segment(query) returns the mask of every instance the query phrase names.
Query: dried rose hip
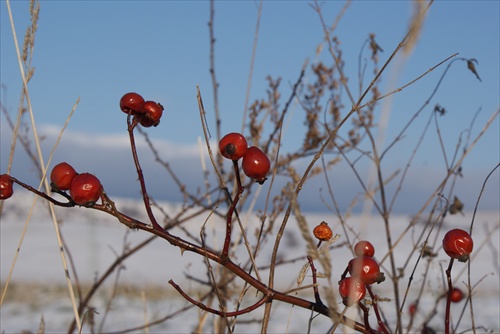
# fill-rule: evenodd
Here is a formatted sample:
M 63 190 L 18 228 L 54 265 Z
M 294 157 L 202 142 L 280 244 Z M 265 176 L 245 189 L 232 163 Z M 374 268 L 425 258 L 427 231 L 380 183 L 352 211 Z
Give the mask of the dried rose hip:
M 313 233 L 316 238 L 321 241 L 327 241 L 331 239 L 333 235 L 333 233 L 331 229 L 326 222 L 323 221 L 313 229 Z

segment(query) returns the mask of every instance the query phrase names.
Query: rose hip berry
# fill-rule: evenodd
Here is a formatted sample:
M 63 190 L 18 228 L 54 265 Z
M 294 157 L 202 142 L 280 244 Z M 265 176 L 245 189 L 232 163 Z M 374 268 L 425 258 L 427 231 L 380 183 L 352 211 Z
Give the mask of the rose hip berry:
M 153 101 L 147 101 L 143 103 L 141 109 L 142 117 L 140 122 L 142 126 L 147 127 L 156 126 L 160 123 L 160 119 L 163 113 L 164 107 L 160 104 Z
M 341 280 L 339 284 L 339 293 L 343 300 L 343 304 L 346 306 L 351 306 L 356 303 L 363 299 L 366 293 L 366 288 L 364 283 L 360 280 L 356 278 L 352 277 L 348 277 Z
M 363 256 L 361 257 L 356 257 L 349 261 L 348 266 L 348 270 L 351 276 L 358 278 L 364 283 L 368 285 L 375 283 L 380 283 L 384 281 L 385 277 L 383 273 L 381 273 L 377 261 L 370 257 Z
M 368 241 L 364 240 L 356 243 L 354 247 L 354 252 L 357 257 L 365 256 L 369 257 L 373 257 L 375 252 L 374 246 Z
M 4 200 L 10 198 L 13 194 L 13 182 L 8 174 L 4 174 L 0 175 L 0 200 Z
M 313 229 L 313 233 L 316 238 L 321 241 L 327 241 L 331 239 L 333 235 L 333 233 L 331 229 L 326 222 L 323 221 Z
M 414 315 L 415 315 L 417 311 L 417 307 L 416 303 L 411 303 L 408 308 L 409 314 L 413 316 Z
M 62 162 L 53 167 L 50 177 L 52 189 L 56 190 L 65 191 L 70 189 L 71 183 L 73 179 L 77 174 L 77 173 L 72 166 L 65 162 Z
M 450 298 L 451 302 L 456 303 L 460 302 L 464 297 L 464 293 L 458 288 L 454 287 L 454 289 L 453 287 L 450 294 Z
M 458 261 L 463 262 L 468 262 L 469 256 L 473 249 L 473 240 L 469 233 L 463 230 L 459 229 L 454 229 L 447 232 L 444 237 L 443 242 L 443 248 L 447 255 L 454 259 L 458 259 Z
M 140 95 L 136 93 L 132 92 L 128 93 L 126 93 L 120 100 L 120 109 L 125 113 L 129 114 L 134 115 L 141 112 L 142 105 L 143 105 L 145 101 L 144 98 Z
M 245 138 L 242 134 L 233 132 L 226 135 L 219 141 L 219 150 L 222 156 L 228 159 L 233 160 L 237 160 L 243 157 L 247 151 L 248 147 L 247 142 Z
M 89 173 L 82 173 L 74 177 L 69 190 L 70 191 L 70 195 L 74 202 L 78 205 L 85 206 L 89 206 L 94 204 L 100 197 L 102 193 L 102 185 L 97 177 Z
M 245 174 L 249 177 L 255 179 L 256 182 L 263 184 L 266 179 L 266 176 L 270 169 L 270 161 L 266 154 L 261 151 L 258 147 L 253 146 L 248 148 L 242 160 L 242 167 Z

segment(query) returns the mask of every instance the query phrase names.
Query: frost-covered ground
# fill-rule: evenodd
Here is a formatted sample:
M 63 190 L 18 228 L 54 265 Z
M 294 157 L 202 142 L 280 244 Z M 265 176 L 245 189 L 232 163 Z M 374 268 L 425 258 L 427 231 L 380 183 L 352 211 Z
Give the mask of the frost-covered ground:
M 110 298 L 117 271 L 108 281 L 103 291 L 95 296 L 90 303 L 98 313 L 94 315 L 97 330 L 104 319 L 101 330 L 105 332 L 120 331 L 165 317 L 190 304 L 179 296 L 167 282 L 171 278 L 194 298 L 203 293 L 184 275 L 190 275 L 206 281 L 206 268 L 198 257 L 173 247 L 161 240 L 154 240 L 142 250 L 129 258 L 119 272 L 119 288 L 114 299 Z M 0 313 L 0 333 L 18 333 L 24 330 L 36 331 L 43 315 L 46 333 L 66 332 L 72 317 L 71 304 L 65 284 L 64 273 L 53 225 L 43 205 L 37 204 L 33 217 L 28 226 Z M 142 231 L 129 231 L 113 218 L 99 212 L 80 208 L 56 210 L 62 222 L 61 231 L 76 269 L 78 279 L 84 292 L 94 280 L 102 274 L 125 247 L 132 247 L 149 236 Z M 476 217 L 473 235 L 475 246 L 471 263 L 471 283 L 474 287 L 473 308 L 476 326 L 500 333 L 499 232 L 499 212 L 479 212 Z M 33 196 L 19 192 L 10 200 L 5 202 L 0 226 L 1 238 L 1 266 L 0 277 L 3 291 L 25 224 Z M 447 216 L 442 230 L 433 232 L 429 241 L 439 255 L 430 264 L 428 281 L 416 320 L 417 325 L 431 311 L 444 283 L 444 270 L 448 264 L 448 257 L 439 249 L 444 231 L 454 227 L 468 229 L 473 214 L 468 212 L 463 215 Z M 273 315 L 269 333 L 305 333 L 308 329 L 309 311 L 276 302 L 273 306 Z M 363 237 L 375 244 L 377 251 L 375 257 L 380 260 L 387 251 L 382 225 L 379 218 L 355 216 L 347 219 L 347 223 Z M 191 333 L 201 314 L 194 306 L 188 312 L 149 329 L 149 333 Z M 296 222 L 292 217 L 282 241 L 279 254 L 284 259 L 305 255 L 305 246 Z M 300 261 L 277 268 L 276 288 L 285 290 L 296 286 L 296 278 L 305 261 Z M 424 224 L 419 224 L 397 244 L 395 253 L 397 266 L 403 266 Z M 239 317 L 235 333 L 252 333 L 260 331 L 259 322 L 264 309 Z M 331 250 L 334 287 L 351 256 L 345 247 Z M 458 332 L 465 331 L 472 326 L 470 308 L 463 303 L 452 305 L 452 323 L 456 323 L 464 309 Z M 215 248 L 222 245 L 224 225 L 219 221 L 209 221 L 206 226 L 208 243 Z M 343 242 L 343 233 L 336 218 L 330 214 L 308 213 L 306 218 L 311 228 L 324 219 L 341 235 L 337 243 Z M 117 200 L 117 206 L 134 217 L 145 218 L 140 202 Z M 407 304 L 415 298 L 428 260 L 423 259 L 415 272 Z M 452 274 L 455 286 L 464 287 L 467 280 L 467 264 L 455 263 Z M 408 226 L 409 218 L 404 216 L 391 217 L 393 241 Z M 329 319 L 318 317 L 312 321 L 311 332 L 324 334 L 331 325 Z M 430 325 L 439 330 L 443 328 L 444 300 L 440 300 L 437 312 Z M 206 217 L 202 216 L 184 227 L 197 237 Z M 392 292 L 389 281 L 374 287 L 375 292 L 383 297 L 391 298 Z M 416 255 L 409 259 L 401 285 L 403 293 L 416 260 Z M 265 266 L 270 258 L 272 242 L 265 244 L 257 263 Z M 253 233 L 258 226 L 256 221 L 248 220 L 249 241 L 255 240 Z M 392 305 L 382 305 L 383 310 L 390 321 L 394 312 Z M 247 258 L 243 247 L 239 246 L 237 262 L 245 262 Z M 164 203 L 166 212 L 176 212 L 177 206 Z M 301 297 L 313 300 L 312 292 L 302 292 Z M 388 260 L 382 264 L 383 271 L 388 272 Z M 206 326 L 203 332 L 214 332 L 213 328 Z M 352 317 L 358 317 L 354 308 L 350 312 Z M 266 271 L 262 269 L 263 280 L 267 281 Z M 173 233 L 186 234 L 182 231 L 173 229 Z M 310 277 L 306 277 L 304 284 L 309 284 Z M 375 328 L 375 316 L 370 321 Z M 320 279 L 320 284 L 327 285 L 326 281 Z M 106 309 L 110 299 L 113 303 Z M 84 333 L 90 329 L 84 326 Z

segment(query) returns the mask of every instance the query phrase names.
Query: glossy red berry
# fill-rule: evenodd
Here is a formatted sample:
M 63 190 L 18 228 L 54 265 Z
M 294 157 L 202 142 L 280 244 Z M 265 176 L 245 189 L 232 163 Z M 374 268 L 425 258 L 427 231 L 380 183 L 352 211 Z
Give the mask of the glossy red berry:
M 452 258 L 457 259 L 462 262 L 468 261 L 470 255 L 473 249 L 473 240 L 469 233 L 463 230 L 459 229 L 454 229 L 447 232 L 444 237 L 443 242 L 443 248 L 446 253 Z
M 102 193 L 102 185 L 97 177 L 89 173 L 83 173 L 79 174 L 73 178 L 69 191 L 70 191 L 70 195 L 74 202 L 78 205 L 86 206 L 93 205 L 100 197 Z
M 72 166 L 65 162 L 62 162 L 53 167 L 50 177 L 52 189 L 56 190 L 65 191 L 70 189 L 71 183 L 73 179 L 77 174 L 77 173 Z
M 348 270 L 351 276 L 358 278 L 364 283 L 368 285 L 375 283 L 380 283 L 384 281 L 385 277 L 383 273 L 381 273 L 377 261 L 370 257 L 363 256 L 361 257 L 356 257 L 349 261 L 348 266 Z
M 351 306 L 356 303 L 363 299 L 366 293 L 366 288 L 364 283 L 360 280 L 356 278 L 352 277 L 348 277 L 341 280 L 339 284 L 339 293 L 343 300 L 343 304 L 346 306 Z
M 357 257 L 365 256 L 369 257 L 373 257 L 375 252 L 374 246 L 368 241 L 364 240 L 356 243 L 354 247 L 354 252 Z
M 247 151 L 248 147 L 247 142 L 245 138 L 242 134 L 233 132 L 226 135 L 219 141 L 219 150 L 222 156 L 228 159 L 237 160 L 243 157 Z
M 262 152 L 259 148 L 253 146 L 248 148 L 242 160 L 242 167 L 245 174 L 249 177 L 255 179 L 257 183 L 263 184 L 266 179 L 266 176 L 270 169 L 270 161 L 266 154 Z
M 163 113 L 164 109 L 162 105 L 153 101 L 147 101 L 143 103 L 141 110 L 142 117 L 140 122 L 142 126 L 147 127 L 156 126 L 160 123 L 160 119 Z
M 132 92 L 128 93 L 126 93 L 120 100 L 120 109 L 125 113 L 129 114 L 134 115 L 141 112 L 142 105 L 143 105 L 145 101 L 144 98 L 140 95 L 136 93 Z
M 327 241 L 331 239 L 333 235 L 333 233 L 331 229 L 326 222 L 323 221 L 313 229 L 313 233 L 316 238 L 321 241 Z
M 8 174 L 4 174 L 0 175 L 0 200 L 4 200 L 10 198 L 13 194 L 13 182 Z
M 464 293 L 458 288 L 454 287 L 454 289 L 453 287 L 450 294 L 450 298 L 451 302 L 457 303 L 461 301 L 464 297 Z

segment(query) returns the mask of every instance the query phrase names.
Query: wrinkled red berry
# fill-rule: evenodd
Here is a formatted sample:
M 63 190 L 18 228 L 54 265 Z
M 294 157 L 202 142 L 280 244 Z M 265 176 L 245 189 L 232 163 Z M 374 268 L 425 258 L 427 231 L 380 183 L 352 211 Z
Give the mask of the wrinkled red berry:
M 326 222 L 323 221 L 313 229 L 313 233 L 316 238 L 321 241 L 327 241 L 331 239 L 333 235 L 333 233 L 331 229 Z

